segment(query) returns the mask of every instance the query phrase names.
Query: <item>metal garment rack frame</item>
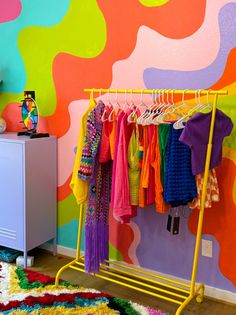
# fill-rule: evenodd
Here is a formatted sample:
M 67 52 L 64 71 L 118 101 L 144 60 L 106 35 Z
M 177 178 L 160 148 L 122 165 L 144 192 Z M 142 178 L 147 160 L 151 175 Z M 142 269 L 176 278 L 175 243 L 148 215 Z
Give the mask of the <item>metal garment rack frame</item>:
M 92 274 L 95 276 L 109 281 L 153 296 L 174 303 L 178 305 L 175 315 L 179 315 L 195 296 L 198 303 L 203 302 L 204 292 L 204 283 L 196 284 L 196 279 L 198 267 L 200 247 L 204 214 L 204 208 L 209 171 L 212 148 L 212 144 L 217 104 L 219 95 L 227 95 L 228 91 L 221 90 L 141 90 L 111 89 L 95 88 L 93 89 L 84 89 L 84 91 L 90 93 L 90 98 L 93 98 L 94 93 L 143 94 L 163 93 L 166 94 L 171 91 L 175 94 L 189 94 L 196 95 L 197 92 L 203 95 L 210 95 L 214 96 L 211 121 L 208 142 L 207 150 L 204 173 L 203 187 L 201 199 L 201 203 L 199 212 L 198 223 L 192 267 L 192 273 L 190 282 L 188 283 L 157 275 L 147 271 L 136 268 L 134 266 L 110 260 L 105 261 L 106 264 L 100 264 L 100 270 L 98 274 Z M 79 211 L 79 220 L 76 258 L 72 261 L 61 268 L 57 273 L 55 281 L 56 287 L 59 283 L 59 278 L 61 274 L 65 269 L 69 268 L 83 272 L 85 272 L 84 267 L 84 256 L 81 255 L 81 241 L 83 222 L 85 211 L 84 204 L 81 204 Z

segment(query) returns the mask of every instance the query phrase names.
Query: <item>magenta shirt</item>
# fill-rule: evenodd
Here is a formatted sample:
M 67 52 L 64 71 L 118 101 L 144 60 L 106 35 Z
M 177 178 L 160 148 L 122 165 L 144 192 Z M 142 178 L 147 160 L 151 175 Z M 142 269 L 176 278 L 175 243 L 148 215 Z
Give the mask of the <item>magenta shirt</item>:
M 205 163 L 207 148 L 211 118 L 211 112 L 205 114 L 203 113 L 198 113 L 189 119 L 179 139 L 182 142 L 187 145 L 191 148 L 191 155 L 192 171 L 193 175 L 200 174 L 204 172 Z M 222 160 L 222 145 L 224 138 L 230 134 L 233 128 L 233 124 L 230 118 L 225 114 L 221 111 L 217 109 L 216 112 L 212 151 L 210 166 L 210 170 L 211 169 L 221 164 Z

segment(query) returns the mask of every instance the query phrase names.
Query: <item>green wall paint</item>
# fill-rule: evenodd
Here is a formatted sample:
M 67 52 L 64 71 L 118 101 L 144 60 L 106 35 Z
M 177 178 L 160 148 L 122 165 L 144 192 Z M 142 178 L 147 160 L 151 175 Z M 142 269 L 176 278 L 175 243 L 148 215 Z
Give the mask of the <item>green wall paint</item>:
M 49 27 L 41 27 L 37 26 L 27 27 L 19 33 L 18 42 L 19 49 L 25 66 L 25 70 L 27 74 L 27 78 L 25 90 L 36 90 L 37 101 L 40 111 L 40 115 L 47 116 L 54 114 L 56 103 L 56 93 L 53 80 L 52 71 L 53 61 L 57 54 L 63 52 L 83 58 L 93 58 L 100 54 L 105 47 L 106 39 L 106 24 L 103 15 L 98 6 L 96 0 L 72 0 L 69 9 L 63 20 L 57 25 Z M 22 93 L 18 94 L 3 93 L 2 101 L 6 105 L 14 99 L 19 102 L 22 97 Z
M 71 221 L 71 220 L 78 219 L 79 215 L 79 207 L 76 202 L 75 198 L 73 194 L 70 194 L 69 196 L 62 201 L 58 202 L 58 225 L 59 227 L 64 225 Z
M 150 7 L 160 6 L 165 4 L 170 1 L 168 0 L 139 0 L 139 2 L 145 6 Z

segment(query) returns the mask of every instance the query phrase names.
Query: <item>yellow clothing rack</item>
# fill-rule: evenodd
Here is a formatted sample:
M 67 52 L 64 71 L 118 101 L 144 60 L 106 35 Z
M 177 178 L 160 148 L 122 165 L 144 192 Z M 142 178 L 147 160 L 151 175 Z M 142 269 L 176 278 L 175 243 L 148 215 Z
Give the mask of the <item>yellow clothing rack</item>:
M 102 89 L 93 88 L 95 89 L 84 89 L 85 92 L 89 92 L 92 99 L 94 93 L 117 93 L 122 94 L 126 93 L 135 94 L 151 94 L 160 92 L 164 93 L 185 94 L 192 94 L 196 96 L 199 93 L 205 95 L 213 95 L 214 97 L 208 143 L 207 150 L 204 173 L 203 187 L 201 199 L 201 204 L 199 212 L 198 224 L 193 261 L 191 279 L 189 283 L 178 281 L 136 268 L 131 265 L 123 264 L 118 262 L 107 260 L 105 264 L 100 264 L 100 270 L 98 274 L 94 274 L 96 277 L 110 281 L 136 290 L 165 300 L 179 305 L 175 315 L 179 315 L 195 296 L 198 303 L 203 302 L 204 292 L 204 285 L 203 283 L 196 285 L 196 279 L 198 266 L 200 246 L 204 214 L 204 209 L 209 171 L 212 148 L 212 143 L 218 97 L 220 95 L 225 95 L 229 92 L 221 90 L 146 90 L 106 89 L 100 88 Z M 57 286 L 59 282 L 59 278 L 61 274 L 65 269 L 69 268 L 84 272 L 84 258 L 81 254 L 81 239 L 84 213 L 85 213 L 84 205 L 80 204 L 79 220 L 78 235 L 76 257 L 74 260 L 62 267 L 57 273 L 55 281 L 55 285 Z

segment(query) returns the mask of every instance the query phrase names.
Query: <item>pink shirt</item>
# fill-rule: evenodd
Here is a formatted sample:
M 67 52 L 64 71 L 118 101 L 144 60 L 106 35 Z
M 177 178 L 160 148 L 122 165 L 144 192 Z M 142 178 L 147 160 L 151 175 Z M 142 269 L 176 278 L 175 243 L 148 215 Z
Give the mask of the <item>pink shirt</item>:
M 116 135 L 115 147 L 113 167 L 112 180 L 111 206 L 113 210 L 113 214 L 117 217 L 121 218 L 122 222 L 126 223 L 129 222 L 130 218 L 137 214 L 137 207 L 130 205 L 130 192 L 129 187 L 128 164 L 128 160 L 127 156 L 128 152 L 128 146 L 129 140 L 131 136 L 133 128 L 133 124 L 128 124 L 127 121 L 128 113 L 121 112 L 118 117 Z

